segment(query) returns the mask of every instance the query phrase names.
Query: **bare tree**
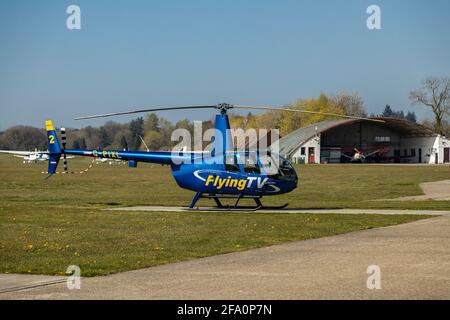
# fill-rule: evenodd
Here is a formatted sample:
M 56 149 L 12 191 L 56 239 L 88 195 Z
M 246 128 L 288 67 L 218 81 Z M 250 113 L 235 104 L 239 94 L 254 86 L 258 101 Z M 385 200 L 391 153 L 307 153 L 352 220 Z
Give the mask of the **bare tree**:
M 344 114 L 354 116 L 362 117 L 366 117 L 367 115 L 362 97 L 355 93 L 340 92 L 336 95 L 330 97 L 331 101 L 343 110 Z
M 431 77 L 423 81 L 422 88 L 419 89 L 410 93 L 410 98 L 413 103 L 418 104 L 422 104 L 431 108 L 435 116 L 434 128 L 436 133 L 443 135 L 445 134 L 443 125 L 444 117 L 450 114 L 450 78 L 443 78 Z

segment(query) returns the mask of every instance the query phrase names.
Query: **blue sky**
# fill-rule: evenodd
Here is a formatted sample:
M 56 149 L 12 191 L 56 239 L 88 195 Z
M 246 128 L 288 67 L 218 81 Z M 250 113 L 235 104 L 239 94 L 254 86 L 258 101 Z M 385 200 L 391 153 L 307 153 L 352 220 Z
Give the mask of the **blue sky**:
M 408 99 L 409 91 L 420 86 L 420 81 L 428 76 L 450 76 L 450 1 L 359 0 L 279 1 L 252 0 L 126 1 L 75 0 L 71 1 L 0 1 L 0 131 L 17 124 L 41 126 L 48 117 L 58 125 L 76 127 L 102 124 L 105 120 L 76 122 L 73 118 L 80 115 L 119 111 L 142 107 L 226 103 L 236 104 L 281 105 L 303 98 L 318 96 L 321 92 L 334 93 L 344 90 L 359 93 L 364 99 L 369 112 L 380 113 L 387 103 L 396 109 L 415 110 L 420 118 L 431 117 L 423 107 L 411 106 Z M 382 30 L 369 31 L 366 26 L 366 8 L 372 4 L 380 5 L 382 15 Z M 81 30 L 66 29 L 66 9 L 72 3 L 81 7 Z M 214 113 L 192 111 L 187 113 L 164 112 L 159 114 L 173 121 L 186 117 L 192 120 L 209 119 Z M 126 117 L 113 119 L 120 121 L 130 120 Z

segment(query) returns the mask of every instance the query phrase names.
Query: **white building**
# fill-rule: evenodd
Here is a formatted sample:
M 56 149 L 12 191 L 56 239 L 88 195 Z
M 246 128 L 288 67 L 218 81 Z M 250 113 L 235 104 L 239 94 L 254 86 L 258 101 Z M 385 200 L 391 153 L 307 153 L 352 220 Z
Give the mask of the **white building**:
M 436 134 L 424 126 L 403 119 L 387 118 L 374 118 L 385 122 L 373 122 L 365 120 L 333 120 L 321 122 L 295 131 L 284 137 L 280 141 L 280 154 L 290 159 L 295 163 L 341 163 L 357 160 L 359 152 L 365 162 L 392 163 L 422 163 L 435 164 L 450 163 L 450 141 L 444 137 Z

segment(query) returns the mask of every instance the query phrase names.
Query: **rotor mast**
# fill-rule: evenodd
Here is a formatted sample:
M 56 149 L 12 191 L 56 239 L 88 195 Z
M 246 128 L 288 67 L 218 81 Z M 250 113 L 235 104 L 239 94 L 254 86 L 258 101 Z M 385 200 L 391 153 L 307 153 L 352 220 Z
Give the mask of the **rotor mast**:
M 216 107 L 220 112 L 223 115 L 227 114 L 227 110 L 230 109 L 234 108 L 234 106 L 230 104 L 226 103 L 219 103 Z

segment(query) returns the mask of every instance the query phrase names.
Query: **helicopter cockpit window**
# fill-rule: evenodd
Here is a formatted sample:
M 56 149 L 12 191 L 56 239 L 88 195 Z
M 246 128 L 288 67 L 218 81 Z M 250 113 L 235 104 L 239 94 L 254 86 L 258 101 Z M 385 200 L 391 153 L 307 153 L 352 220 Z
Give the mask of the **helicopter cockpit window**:
M 260 155 L 259 159 L 263 169 L 266 174 L 270 176 L 276 175 L 279 171 L 278 172 L 278 167 L 276 161 L 268 155 Z
M 286 159 L 278 155 L 279 159 L 279 179 L 290 181 L 294 181 L 297 179 L 297 175 L 295 171 L 290 162 Z
M 235 172 L 240 172 L 236 156 L 232 155 L 233 156 L 226 156 L 225 159 L 225 169 L 226 171 Z
M 250 155 L 241 155 L 241 161 L 243 162 L 244 170 L 247 173 L 253 173 L 260 174 L 261 172 L 258 162 L 255 155 Z
M 272 154 L 271 156 L 267 155 L 260 155 L 259 159 L 261 163 L 266 174 L 271 177 L 275 179 L 290 181 L 295 181 L 297 178 L 296 172 L 288 160 L 276 154 Z

